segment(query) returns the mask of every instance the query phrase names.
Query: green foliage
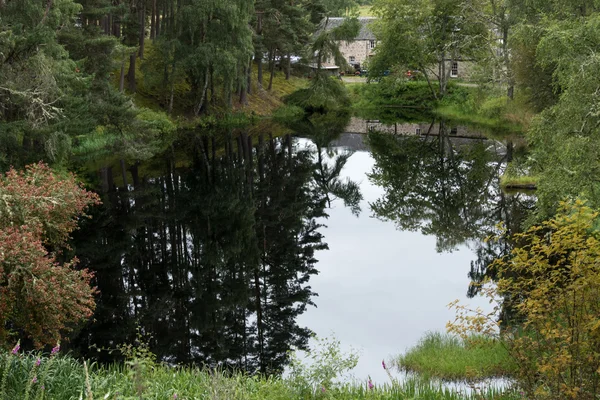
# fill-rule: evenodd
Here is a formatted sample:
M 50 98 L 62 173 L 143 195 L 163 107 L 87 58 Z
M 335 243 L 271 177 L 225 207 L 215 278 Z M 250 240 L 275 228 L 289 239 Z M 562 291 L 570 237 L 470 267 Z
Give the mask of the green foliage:
M 600 60 L 593 47 L 600 45 L 600 15 L 593 15 L 578 23 L 555 22 L 547 25 L 545 33 L 538 46 L 537 57 L 542 66 L 553 69 L 555 85 L 560 94 L 559 102 L 545 110 L 533 121 L 528 137 L 533 149 L 530 164 L 534 173 L 539 175 L 539 218 L 543 219 L 553 214 L 560 200 L 580 196 L 586 197 L 595 208 L 599 206 L 597 193 L 600 188 L 595 177 L 600 170 L 597 155 L 599 150 L 598 129 L 600 122 L 599 94 L 597 88 L 600 81 Z
M 600 239 L 598 235 L 598 214 L 580 200 L 562 203 L 556 216 L 515 236 L 518 246 L 507 256 L 496 259 L 491 266 L 497 273 L 498 281 L 483 288 L 483 293 L 498 305 L 490 315 L 479 311 L 471 313 L 463 306 L 452 304 L 458 311 L 456 321 L 448 324 L 449 330 L 463 335 L 470 331 L 497 332 L 500 316 L 503 325 L 500 334 L 517 366 L 514 376 L 519 386 L 526 391 L 529 398 L 542 399 L 592 399 L 597 397 L 600 380 L 600 308 L 600 276 L 597 261 L 600 256 Z
M 386 78 L 379 83 L 374 83 L 366 85 L 360 85 L 357 89 L 359 101 L 354 104 L 354 110 L 360 110 L 390 106 L 397 107 L 424 109 L 433 109 L 435 105 L 435 99 L 430 90 L 426 82 L 420 81 L 408 81 L 400 79 Z
M 498 339 L 482 336 L 471 336 L 464 340 L 457 337 L 438 333 L 428 333 L 421 339 L 417 345 L 411 348 L 394 360 L 396 366 L 401 370 L 414 373 L 427 377 L 451 381 L 477 381 L 489 378 L 511 376 L 515 367 L 505 346 Z
M 358 356 L 352 352 L 346 354 L 341 350 L 339 341 L 334 338 L 329 338 L 321 339 L 313 336 L 315 344 L 307 354 L 308 363 L 300 359 L 297 354 L 293 353 L 291 359 L 289 370 L 288 382 L 295 392 L 295 396 L 301 398 L 307 398 L 314 397 L 320 393 L 324 393 L 344 385 L 339 381 L 358 364 Z
M 370 62 L 370 73 L 380 77 L 386 71 L 395 66 L 405 70 L 419 70 L 430 85 L 432 95 L 443 97 L 446 93 L 450 72 L 446 64 L 449 60 L 468 59 L 476 59 L 482 48 L 483 34 L 486 28 L 483 22 L 474 17 L 472 7 L 463 7 L 462 0 L 376 0 L 372 9 L 379 19 L 373 26 L 379 42 L 375 55 Z M 434 90 L 432 80 L 437 80 L 438 91 Z

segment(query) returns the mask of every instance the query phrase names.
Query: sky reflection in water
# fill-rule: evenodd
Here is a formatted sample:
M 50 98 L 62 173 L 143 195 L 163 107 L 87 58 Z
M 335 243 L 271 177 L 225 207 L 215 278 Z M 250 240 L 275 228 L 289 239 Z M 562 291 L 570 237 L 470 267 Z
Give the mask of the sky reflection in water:
M 311 279 L 311 286 L 318 295 L 314 300 L 318 308 L 310 307 L 298 320 L 299 325 L 308 327 L 322 338 L 333 333 L 345 349 L 352 347 L 360 351 L 360 361 L 353 375 L 358 379 L 366 379 L 369 374 L 375 382 L 384 383 L 389 379 L 381 366 L 381 361 L 401 352 L 414 345 L 428 331 L 444 331 L 446 322 L 455 315 L 446 307 L 453 299 L 460 299 L 471 305 L 491 309 L 490 305 L 482 298 L 467 299 L 466 293 L 470 280 L 467 275 L 470 263 L 476 257 L 465 244 L 452 253 L 436 253 L 436 236 L 426 236 L 419 232 L 398 231 L 392 222 L 384 222 L 373 217 L 369 205 L 383 195 L 383 190 L 370 182 L 367 175 L 373 169 L 374 161 L 369 152 L 356 152 L 351 157 L 342 172 L 342 179 L 349 177 L 359 183 L 363 197 L 361 214 L 357 219 L 338 199 L 328 211 L 329 216 L 322 231 L 330 249 L 317 253 L 319 274 Z M 308 143 L 301 140 L 300 146 Z

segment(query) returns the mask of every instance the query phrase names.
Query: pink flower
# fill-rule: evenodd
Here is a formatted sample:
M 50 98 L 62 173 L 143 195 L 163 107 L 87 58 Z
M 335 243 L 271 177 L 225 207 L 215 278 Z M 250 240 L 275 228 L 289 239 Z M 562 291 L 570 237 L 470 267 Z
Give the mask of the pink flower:
M 371 390 L 374 388 L 374 384 L 372 382 L 370 378 L 368 381 L 368 385 L 370 391 Z
M 39 367 L 41 363 L 41 359 L 39 358 L 38 358 L 35 363 L 35 366 L 38 367 Z
M 385 360 L 382 360 L 382 366 L 384 370 L 388 369 L 386 367 Z
M 37 383 L 38 379 L 37 380 L 37 376 L 34 376 L 32 380 L 32 383 L 35 383 L 33 384 Z
M 60 343 L 56 343 L 58 344 L 52 349 L 51 354 L 52 355 L 53 355 L 57 354 L 60 350 Z
M 179 396 L 175 393 L 173 396 L 173 399 L 177 399 L 178 397 Z
M 325 393 L 326 391 L 326 389 L 323 385 L 321 388 L 322 393 Z
M 15 355 L 17 354 L 20 348 L 20 341 L 19 341 L 12 350 L 12 354 Z

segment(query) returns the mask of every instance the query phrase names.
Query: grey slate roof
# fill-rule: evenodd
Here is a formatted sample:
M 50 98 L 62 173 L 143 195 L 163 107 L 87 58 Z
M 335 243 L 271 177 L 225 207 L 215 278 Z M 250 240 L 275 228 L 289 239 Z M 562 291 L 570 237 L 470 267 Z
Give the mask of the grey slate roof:
M 355 40 L 376 40 L 375 36 L 369 27 L 369 24 L 377 19 L 374 17 L 359 17 L 358 20 L 361 26 L 359 33 Z M 345 18 L 337 17 L 329 18 L 327 28 L 329 30 L 341 25 Z

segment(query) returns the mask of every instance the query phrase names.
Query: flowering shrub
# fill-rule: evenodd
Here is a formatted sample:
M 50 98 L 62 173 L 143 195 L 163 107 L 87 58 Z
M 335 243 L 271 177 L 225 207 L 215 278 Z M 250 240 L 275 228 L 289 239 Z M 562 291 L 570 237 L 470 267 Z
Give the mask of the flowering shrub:
M 95 306 L 94 298 L 95 288 L 90 287 L 91 273 L 86 270 L 75 270 L 77 258 L 65 263 L 58 263 L 55 256 L 65 246 L 71 232 L 76 229 L 78 220 L 88 206 L 99 203 L 97 195 L 82 188 L 73 175 L 60 177 L 42 163 L 28 166 L 25 171 L 18 172 L 12 169 L 0 179 L 0 342 L 7 342 L 7 336 L 14 331 L 22 331 L 33 340 L 36 347 L 57 342 L 62 333 L 71 329 L 72 325 L 91 316 Z

